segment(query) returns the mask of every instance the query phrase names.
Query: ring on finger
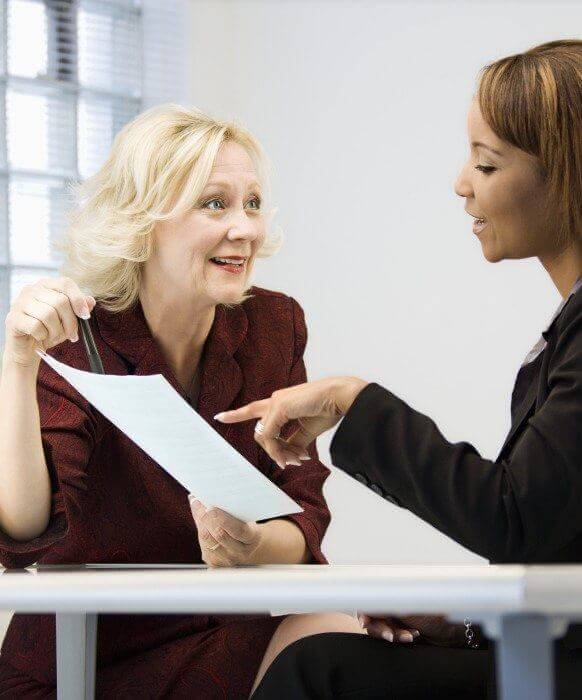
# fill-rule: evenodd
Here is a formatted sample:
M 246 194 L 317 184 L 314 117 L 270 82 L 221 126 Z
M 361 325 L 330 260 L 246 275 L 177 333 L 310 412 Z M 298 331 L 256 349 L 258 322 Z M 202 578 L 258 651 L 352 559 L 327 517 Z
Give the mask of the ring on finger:
M 265 427 L 264 423 L 261 420 L 257 421 L 257 422 L 254 430 L 256 434 L 260 435 L 264 435 Z M 279 439 L 280 437 L 280 433 L 279 433 L 273 438 L 275 439 Z

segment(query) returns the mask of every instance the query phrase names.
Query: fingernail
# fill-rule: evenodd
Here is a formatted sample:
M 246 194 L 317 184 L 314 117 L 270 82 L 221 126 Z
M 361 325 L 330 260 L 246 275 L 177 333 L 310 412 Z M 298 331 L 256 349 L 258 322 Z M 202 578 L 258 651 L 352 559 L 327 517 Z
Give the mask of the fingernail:
M 410 643 L 413 641 L 413 637 L 411 633 L 406 631 L 400 633 L 399 637 L 399 641 L 401 642 Z
M 285 462 L 286 466 L 292 465 L 295 466 L 301 466 L 301 462 L 296 460 L 288 460 Z
M 220 412 L 222 413 L 219 413 L 214 416 L 214 420 L 222 421 L 224 414 L 224 412 Z
M 284 470 L 286 465 L 280 461 L 276 461 L 277 465 L 283 470 Z
M 420 634 L 419 630 L 413 630 L 412 633 L 414 638 L 417 638 Z
M 382 633 L 382 638 L 386 640 L 386 641 L 393 642 L 393 634 L 392 632 L 388 630 L 384 630 Z
M 84 320 L 88 320 L 90 317 L 90 313 L 88 307 L 83 307 L 81 311 L 81 315 L 80 315 Z
M 192 494 L 189 494 L 188 497 L 188 499 L 191 504 L 198 499 Z
M 310 460 L 311 458 L 312 457 L 308 454 L 304 454 L 300 456 L 300 460 Z
M 76 335 L 70 338 L 71 342 L 77 342 L 79 339 L 78 335 Z

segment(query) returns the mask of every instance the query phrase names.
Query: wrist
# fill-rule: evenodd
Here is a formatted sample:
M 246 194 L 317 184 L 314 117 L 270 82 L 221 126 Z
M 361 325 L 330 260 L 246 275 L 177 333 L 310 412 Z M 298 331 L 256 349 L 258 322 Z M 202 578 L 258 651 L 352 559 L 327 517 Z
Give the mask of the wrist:
M 357 377 L 351 377 L 341 377 L 338 389 L 336 404 L 339 412 L 343 416 L 349 411 L 356 398 L 369 383 Z
M 6 352 L 2 355 L 2 374 L 34 379 L 36 381 L 41 360 L 37 355 L 37 359 L 31 359 L 30 363 L 25 363 L 18 360 Z
M 254 565 L 260 565 L 268 562 L 265 561 L 265 552 L 268 548 L 269 536 L 269 530 L 268 526 L 271 521 L 268 521 L 264 523 L 256 523 L 257 533 L 257 539 L 253 550 L 250 555 L 248 563 Z

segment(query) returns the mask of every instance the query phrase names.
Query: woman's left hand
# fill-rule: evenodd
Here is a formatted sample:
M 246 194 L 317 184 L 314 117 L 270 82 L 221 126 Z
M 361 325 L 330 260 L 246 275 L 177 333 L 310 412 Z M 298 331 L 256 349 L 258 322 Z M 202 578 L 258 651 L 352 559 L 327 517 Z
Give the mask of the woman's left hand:
M 208 509 L 198 500 L 190 494 L 189 499 L 191 509 L 198 532 L 198 537 L 203 560 L 209 567 L 230 567 L 249 564 L 253 564 L 253 556 L 257 551 L 261 542 L 261 527 L 258 523 L 241 521 L 218 508 Z
M 334 377 L 313 382 L 302 384 L 274 392 L 271 398 L 254 402 L 236 410 L 219 413 L 214 419 L 224 423 L 236 423 L 253 419 L 260 419 L 260 430 L 255 429 L 255 439 L 278 465 L 283 468 L 288 464 L 300 465 L 300 459 L 310 459 L 305 450 L 318 436 L 335 425 L 349 409 L 356 397 L 368 383 L 355 377 Z M 288 423 L 292 424 L 294 429 L 289 437 L 284 440 L 278 436 Z

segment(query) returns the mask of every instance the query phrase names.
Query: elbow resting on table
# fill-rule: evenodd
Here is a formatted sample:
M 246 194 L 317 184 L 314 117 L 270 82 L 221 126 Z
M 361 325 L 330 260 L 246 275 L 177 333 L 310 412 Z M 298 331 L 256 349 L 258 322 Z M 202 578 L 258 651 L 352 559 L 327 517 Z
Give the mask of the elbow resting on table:
M 21 519 L 17 522 L 8 522 L 0 515 L 0 529 L 12 539 L 18 542 L 28 542 L 38 537 L 44 533 L 48 526 L 50 518 L 50 513 L 48 513 L 40 519 L 36 518 L 29 522 Z

